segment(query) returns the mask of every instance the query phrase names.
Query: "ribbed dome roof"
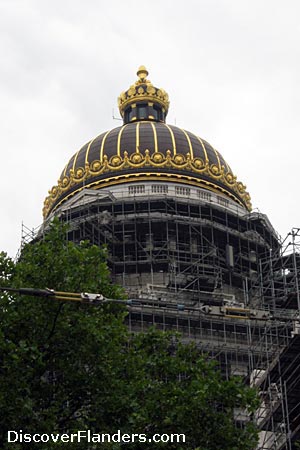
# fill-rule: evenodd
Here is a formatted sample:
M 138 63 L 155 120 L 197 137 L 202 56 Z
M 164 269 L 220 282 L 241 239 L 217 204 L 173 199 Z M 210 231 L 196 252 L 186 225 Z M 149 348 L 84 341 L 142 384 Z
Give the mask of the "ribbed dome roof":
M 170 150 L 172 156 L 179 154 L 187 155 L 188 152 L 192 159 L 199 158 L 204 162 L 208 161 L 210 165 L 213 164 L 220 168 L 224 166 L 227 172 L 232 171 L 221 155 L 207 142 L 192 133 L 171 125 L 167 125 L 163 123 L 143 121 L 124 125 L 103 133 L 82 147 L 77 154 L 74 155 L 68 163 L 61 176 L 62 177 L 69 173 L 71 169 L 76 172 L 77 169 L 85 167 L 86 163 L 91 163 L 96 160 L 103 161 L 103 156 L 106 155 L 109 161 L 115 154 L 123 158 L 126 150 L 129 156 L 136 152 L 140 152 L 144 156 L 147 149 L 151 155 L 159 152 L 166 156 L 167 150 Z
M 192 133 L 171 125 L 164 124 L 168 103 L 163 104 L 162 97 L 160 91 L 167 97 L 165 91 L 156 89 L 145 77 L 149 74 L 143 66 L 138 71 L 139 81 L 123 95 L 121 105 L 121 112 L 124 118 L 124 125 L 101 134 L 87 143 L 70 159 L 61 175 L 57 185 L 50 190 L 44 205 L 44 217 L 73 195 L 84 188 L 91 188 L 95 189 L 130 182 L 145 180 L 169 181 L 193 185 L 224 194 L 249 210 L 251 209 L 250 197 L 242 183 L 237 181 L 229 166 L 220 154 L 207 142 Z
M 227 194 L 231 198 L 249 209 L 251 208 L 250 197 L 243 184 L 237 181 L 229 166 L 219 152 L 212 147 L 209 143 L 192 133 L 177 127 L 158 122 L 143 121 L 141 122 L 129 123 L 101 134 L 83 146 L 69 161 L 62 173 L 57 186 L 53 187 L 45 202 L 44 215 L 48 216 L 49 212 L 75 193 L 86 187 L 99 188 L 104 187 L 110 184 L 116 184 L 144 179 L 156 179 L 181 182 L 190 184 Z

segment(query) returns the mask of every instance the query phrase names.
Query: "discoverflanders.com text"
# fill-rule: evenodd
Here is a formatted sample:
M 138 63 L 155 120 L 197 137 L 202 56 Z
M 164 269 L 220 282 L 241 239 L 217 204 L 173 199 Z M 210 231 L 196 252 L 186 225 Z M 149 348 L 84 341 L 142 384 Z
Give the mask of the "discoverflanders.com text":
M 50 442 L 57 443 L 78 443 L 82 442 L 93 443 L 110 443 L 110 442 L 127 444 L 125 443 L 185 443 L 185 434 L 157 434 L 149 435 L 140 433 L 130 434 L 122 433 L 119 429 L 115 434 L 101 433 L 94 433 L 89 430 L 83 430 L 72 433 L 66 433 L 62 434 L 56 433 L 28 433 L 19 429 L 18 431 L 8 431 L 8 443 L 28 443 L 32 442 L 41 444 Z

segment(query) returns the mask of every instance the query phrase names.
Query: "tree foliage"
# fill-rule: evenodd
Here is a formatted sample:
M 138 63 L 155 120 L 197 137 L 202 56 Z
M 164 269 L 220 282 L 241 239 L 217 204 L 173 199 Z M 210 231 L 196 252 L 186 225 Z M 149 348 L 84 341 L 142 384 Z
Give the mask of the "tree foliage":
M 86 449 L 99 448 L 92 444 L 27 444 L 7 444 L 7 430 L 22 430 L 27 433 L 70 433 L 89 429 L 94 433 L 144 433 L 148 434 L 185 433 L 186 444 L 125 444 L 129 450 L 165 448 L 172 449 L 227 450 L 252 449 L 258 436 L 251 421 L 242 428 L 237 428 L 233 419 L 233 410 L 237 407 L 248 408 L 249 413 L 257 407 L 256 393 L 243 385 L 240 379 L 223 380 L 214 363 L 201 356 L 195 346 L 181 344 L 178 336 L 160 332 L 153 329 L 146 333 L 130 334 L 124 322 L 127 310 L 121 305 L 109 305 L 97 307 L 69 302 L 57 302 L 48 298 L 37 298 L 15 295 L 1 294 L 0 311 L 0 448 L 5 449 L 41 448 Z M 0 285 L 17 287 L 50 288 L 60 291 L 83 292 L 100 292 L 111 298 L 125 298 L 122 290 L 110 282 L 105 250 L 84 242 L 78 245 L 68 241 L 65 227 L 55 222 L 44 237 L 24 248 L 20 259 L 15 264 L 4 253 L 0 253 Z M 102 448 L 118 449 L 124 447 L 115 443 L 99 445 Z

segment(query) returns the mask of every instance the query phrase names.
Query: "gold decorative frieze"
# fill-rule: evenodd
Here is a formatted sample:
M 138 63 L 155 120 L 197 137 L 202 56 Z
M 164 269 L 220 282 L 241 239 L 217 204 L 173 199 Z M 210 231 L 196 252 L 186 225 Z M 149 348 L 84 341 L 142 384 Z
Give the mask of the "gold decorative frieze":
M 108 177 L 112 178 L 120 178 L 120 183 L 125 182 L 121 178 L 117 176 L 127 169 L 145 169 L 151 173 L 151 178 L 161 176 L 161 169 L 167 169 L 167 176 L 176 179 L 180 176 L 180 179 L 189 183 L 190 178 L 194 178 L 192 184 L 212 184 L 215 190 L 225 193 L 240 204 L 251 210 L 251 200 L 244 184 L 237 180 L 231 172 L 227 171 L 223 165 L 220 167 L 215 164 L 210 164 L 208 160 L 205 161 L 199 157 L 192 159 L 190 153 L 183 154 L 179 153 L 174 154 L 168 149 L 165 154 L 160 152 L 153 152 L 151 155 L 148 149 L 144 153 L 136 152 L 129 155 L 125 150 L 123 156 L 119 155 L 114 155 L 109 158 L 104 153 L 103 160 L 95 160 L 90 163 L 86 162 L 85 167 L 79 167 L 66 173 L 50 191 L 48 196 L 45 201 L 43 211 L 44 217 L 48 216 L 50 212 L 67 194 L 71 195 L 78 190 L 86 186 L 96 185 L 94 187 L 101 188 L 107 181 Z M 129 179 L 137 178 L 139 173 L 134 170 L 125 176 Z M 152 172 L 153 169 L 160 169 L 160 171 Z

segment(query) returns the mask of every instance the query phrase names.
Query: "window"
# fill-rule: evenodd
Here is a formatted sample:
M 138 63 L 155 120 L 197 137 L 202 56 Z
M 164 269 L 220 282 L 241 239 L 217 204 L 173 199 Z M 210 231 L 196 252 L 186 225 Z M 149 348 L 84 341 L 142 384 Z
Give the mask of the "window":
M 161 107 L 157 105 L 155 105 L 153 106 L 154 112 L 156 115 L 156 120 L 162 121 L 163 119 L 163 113 Z
M 207 201 L 211 201 L 211 193 L 209 192 L 201 191 L 197 191 L 197 194 L 200 199 Z
M 141 119 L 147 119 L 148 117 L 148 109 L 146 104 L 140 104 L 142 105 L 138 105 L 137 109 L 138 113 L 138 118 Z
M 133 112 L 131 107 L 128 107 L 125 112 L 124 122 L 126 123 L 130 122 L 133 116 Z
M 152 193 L 160 193 L 164 194 L 168 193 L 168 186 L 164 185 L 152 185 Z
M 178 196 L 179 195 L 189 196 L 191 192 L 191 189 L 186 187 L 175 187 L 175 192 Z
M 222 198 L 224 197 L 217 196 L 218 205 L 219 204 L 223 206 L 228 207 L 229 203 L 229 200 Z
M 145 193 L 145 186 L 143 185 L 138 185 L 136 186 L 129 186 L 128 189 L 128 193 L 131 195 L 141 194 Z
M 152 114 L 155 120 L 159 120 L 159 118 L 158 111 L 155 109 L 153 109 Z

